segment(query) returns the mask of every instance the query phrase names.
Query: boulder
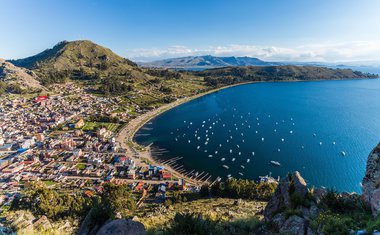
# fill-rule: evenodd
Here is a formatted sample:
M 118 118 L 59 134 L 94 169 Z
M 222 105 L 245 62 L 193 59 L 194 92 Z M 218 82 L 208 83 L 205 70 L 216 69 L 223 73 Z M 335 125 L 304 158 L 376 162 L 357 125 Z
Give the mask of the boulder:
M 305 198 L 309 192 L 305 181 L 298 171 L 288 175 L 288 176 L 281 179 L 272 197 L 265 208 L 264 215 L 265 221 L 270 221 L 273 216 L 277 213 L 284 209 L 292 207 L 291 202 L 291 194 L 297 194 L 300 198 Z
M 307 224 L 309 223 L 306 220 L 298 216 L 294 215 L 287 219 L 279 230 L 280 234 L 287 234 L 302 235 L 306 234 L 308 228 Z
M 96 234 L 97 235 L 146 235 L 146 232 L 143 224 L 142 223 L 130 220 L 120 219 L 116 219 L 118 220 L 113 220 L 109 222 L 102 226 Z
M 368 160 L 367 158 L 366 172 L 362 182 L 362 190 L 363 192 L 362 197 L 364 201 L 367 205 L 371 207 L 372 213 L 375 218 L 380 212 L 380 187 L 379 189 L 380 183 L 380 144 L 378 144 L 369 155 Z

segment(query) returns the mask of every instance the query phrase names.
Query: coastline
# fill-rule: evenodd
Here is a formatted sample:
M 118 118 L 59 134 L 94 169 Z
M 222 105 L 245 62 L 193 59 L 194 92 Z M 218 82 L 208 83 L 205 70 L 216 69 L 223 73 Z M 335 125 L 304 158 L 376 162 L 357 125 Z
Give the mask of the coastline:
M 141 115 L 132 120 L 126 125 L 118 132 L 116 137 L 116 141 L 120 143 L 122 148 L 126 150 L 128 155 L 132 157 L 137 161 L 143 162 L 145 161 L 154 165 L 163 165 L 175 177 L 184 179 L 188 183 L 196 185 L 200 185 L 206 182 L 195 179 L 190 178 L 183 173 L 177 171 L 167 164 L 163 164 L 153 159 L 149 146 L 145 147 L 140 145 L 133 140 L 133 138 L 137 131 L 149 121 L 171 109 L 195 99 L 199 98 L 206 95 L 214 93 L 221 90 L 233 87 L 248 84 L 257 83 L 260 81 L 250 81 L 252 82 L 247 82 L 235 84 L 230 85 L 217 88 L 200 93 L 189 97 L 185 97 L 177 100 L 173 102 L 163 105 L 155 109 Z
M 201 97 L 218 91 L 236 86 L 244 85 L 248 84 L 266 82 L 308 82 L 310 81 L 296 80 L 291 81 L 255 81 L 239 83 L 213 89 L 188 97 L 182 98 L 170 103 L 161 106 L 155 109 L 143 114 L 132 120 L 120 130 L 118 134 L 116 139 L 127 152 L 128 155 L 134 157 L 136 161 L 141 161 L 153 164 L 154 165 L 161 165 L 165 167 L 174 177 L 185 179 L 186 182 L 196 185 L 200 185 L 206 183 L 203 181 L 195 180 L 186 176 L 187 171 L 178 172 L 179 168 L 174 170 L 169 164 L 162 164 L 164 163 L 168 163 L 168 161 L 161 162 L 153 158 L 150 148 L 150 146 L 142 146 L 135 142 L 133 138 L 137 131 L 147 123 L 151 120 L 165 112 L 171 110 L 171 109 L 190 101 Z M 312 80 L 309 82 L 322 81 L 332 81 L 351 80 L 351 79 L 333 79 L 331 80 L 317 79 L 319 80 Z M 358 79 L 352 79 L 353 81 Z

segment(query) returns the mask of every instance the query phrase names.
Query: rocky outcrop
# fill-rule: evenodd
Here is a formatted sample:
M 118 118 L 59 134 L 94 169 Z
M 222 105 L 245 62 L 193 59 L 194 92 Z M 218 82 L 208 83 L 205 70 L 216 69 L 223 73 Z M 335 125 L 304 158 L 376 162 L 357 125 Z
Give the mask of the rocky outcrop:
M 145 235 L 146 233 L 144 226 L 142 223 L 130 220 L 121 219 L 117 219 L 109 222 L 102 226 L 96 234 L 97 235 Z
M 380 210 L 380 144 L 378 144 L 373 150 L 370 154 L 368 158 L 366 168 L 366 172 L 362 182 L 362 189 L 363 193 L 362 195 L 363 199 L 371 208 L 373 216 L 375 217 L 379 214 Z
M 38 78 L 36 74 L 30 70 L 13 65 L 13 64 L 2 59 L 0 59 L 0 81 L 3 81 L 11 85 L 16 85 L 20 86 L 21 89 L 26 89 L 31 90 L 29 89 L 40 90 L 44 90 L 47 89 L 43 86 L 41 84 L 38 80 Z
M 263 213 L 265 221 L 271 224 L 276 231 L 282 234 L 306 234 L 310 233 L 309 222 L 319 215 L 319 210 L 316 204 L 316 200 L 309 191 L 309 190 L 305 181 L 302 177 L 299 172 L 295 172 L 282 179 L 281 179 L 273 196 L 268 203 Z

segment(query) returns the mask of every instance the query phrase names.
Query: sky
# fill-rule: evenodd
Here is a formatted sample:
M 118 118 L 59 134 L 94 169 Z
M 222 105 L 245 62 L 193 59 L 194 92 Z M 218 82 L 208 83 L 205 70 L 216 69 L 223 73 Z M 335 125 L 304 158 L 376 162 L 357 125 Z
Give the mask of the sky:
M 347 62 L 351 61 L 376 62 L 380 61 L 380 0 L 226 0 L 77 0 L 0 0 L 0 58 L 11 59 L 22 58 L 33 55 L 53 46 L 60 41 L 87 39 L 109 48 L 121 56 L 138 61 L 150 61 L 159 59 L 195 55 L 238 56 L 250 56 L 269 61 L 302 61 Z

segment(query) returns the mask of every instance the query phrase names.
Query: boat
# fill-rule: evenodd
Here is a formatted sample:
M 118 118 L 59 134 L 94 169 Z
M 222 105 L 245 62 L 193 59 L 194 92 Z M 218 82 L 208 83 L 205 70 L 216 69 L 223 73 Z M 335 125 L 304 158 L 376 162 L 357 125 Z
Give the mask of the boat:
M 252 152 L 252 156 L 256 155 L 255 154 L 255 152 Z
M 277 161 L 272 161 L 274 160 L 270 161 L 270 163 L 277 166 L 281 166 L 281 164 Z
M 229 152 L 232 153 L 232 149 L 231 148 Z
M 320 145 L 322 145 L 322 142 L 319 142 Z
M 242 176 L 243 176 L 243 173 L 239 172 L 238 174 Z
M 281 151 L 279 147 L 277 150 L 279 153 Z
M 241 152 L 238 153 L 240 157 L 241 153 Z
M 225 161 L 225 158 L 221 158 L 221 161 Z
M 292 134 L 294 132 L 292 130 L 288 133 Z
M 346 156 L 346 153 L 343 151 L 341 151 L 341 154 L 344 156 Z
M 209 158 L 212 158 L 214 156 L 212 155 L 208 155 Z
M 250 159 L 247 159 L 247 163 L 251 162 L 250 161 Z
M 331 143 L 334 145 L 337 143 L 334 141 Z
M 232 158 L 232 161 L 235 161 L 235 158 Z
M 264 141 L 264 138 L 261 138 L 262 141 Z
M 231 176 L 231 174 L 229 174 L 228 173 L 227 178 L 230 178 Z
M 226 165 L 222 165 L 223 168 L 228 169 L 230 168 Z
M 245 166 L 244 165 L 240 165 L 241 168 L 244 169 L 245 169 Z
M 316 137 L 316 135 L 317 134 L 313 133 L 313 136 Z
M 200 146 L 197 146 L 197 149 L 200 149 Z
M 284 142 L 284 138 L 282 138 L 281 141 Z
M 218 154 L 218 151 L 215 151 L 215 154 Z

